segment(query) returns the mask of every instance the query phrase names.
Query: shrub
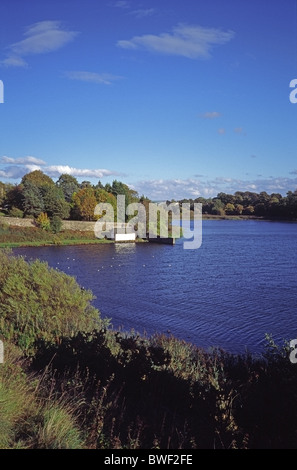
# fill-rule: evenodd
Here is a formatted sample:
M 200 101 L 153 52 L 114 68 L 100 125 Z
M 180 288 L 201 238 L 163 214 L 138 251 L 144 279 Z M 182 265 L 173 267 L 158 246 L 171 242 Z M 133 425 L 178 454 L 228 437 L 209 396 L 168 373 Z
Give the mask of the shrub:
M 20 209 L 16 207 L 13 206 L 10 210 L 8 215 L 11 217 L 22 218 L 23 218 L 24 214 L 24 212 Z
M 42 229 L 47 231 L 50 230 L 51 224 L 50 220 L 47 214 L 42 212 L 43 213 L 40 213 L 36 220 L 36 224 Z
M 3 250 L 0 253 L 0 330 L 4 338 L 12 340 L 25 352 L 29 354 L 34 352 L 36 339 L 42 339 L 55 343 L 60 337 L 65 336 L 71 337 L 81 330 L 86 331 L 91 330 L 100 324 L 99 312 L 91 304 L 94 295 L 89 291 L 81 289 L 74 278 L 56 270 L 49 268 L 47 264 L 38 260 L 28 264 L 22 257 L 13 257 Z
M 50 223 L 50 228 L 53 233 L 59 233 L 61 231 L 62 225 L 62 220 L 61 218 L 57 216 L 53 216 L 53 217 Z

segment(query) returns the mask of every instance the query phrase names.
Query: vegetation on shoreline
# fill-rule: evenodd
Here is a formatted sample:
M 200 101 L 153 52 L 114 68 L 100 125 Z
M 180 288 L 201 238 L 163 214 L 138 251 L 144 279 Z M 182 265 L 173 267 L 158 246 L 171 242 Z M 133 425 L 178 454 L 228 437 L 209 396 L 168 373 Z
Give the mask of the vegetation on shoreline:
M 289 191 L 285 197 L 278 193 L 269 194 L 264 191 L 259 193 L 237 191 L 233 195 L 220 192 L 216 197 L 207 199 L 202 197 L 194 199 L 182 199 L 178 204 L 189 203 L 192 211 L 195 203 L 202 203 L 202 212 L 205 217 L 236 217 L 241 218 L 250 217 L 285 220 L 297 220 L 297 190 L 293 191 Z
M 5 250 L 0 250 L 0 337 L 4 344 L 5 362 L 0 365 L 0 448 L 64 448 L 125 449 L 278 448 L 297 448 L 297 367 L 289 361 L 289 348 L 287 344 L 276 346 L 271 338 L 267 338 L 267 347 L 261 356 L 254 357 L 250 354 L 234 355 L 218 349 L 207 351 L 175 338 L 162 335 L 143 337 L 134 332 L 125 333 L 112 330 L 108 323 L 92 305 L 92 293 L 81 289 L 72 277 L 48 267 L 46 263 L 35 261 L 28 263 L 21 257 L 15 257 Z
M 0 248 L 23 246 L 70 245 L 108 243 L 112 243 L 111 240 L 96 238 L 93 231 L 63 230 L 57 234 L 43 230 L 37 227 L 27 227 L 11 226 L 4 223 L 0 223 Z

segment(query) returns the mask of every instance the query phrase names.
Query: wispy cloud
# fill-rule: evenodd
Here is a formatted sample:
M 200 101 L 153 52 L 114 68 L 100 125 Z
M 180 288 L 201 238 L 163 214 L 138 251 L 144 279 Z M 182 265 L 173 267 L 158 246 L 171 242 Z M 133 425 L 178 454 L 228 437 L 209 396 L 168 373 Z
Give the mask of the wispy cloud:
M 120 0 L 115 2 L 114 2 L 112 6 L 113 6 L 120 9 L 125 11 L 126 14 L 133 16 L 138 19 L 142 19 L 153 15 L 157 11 L 153 8 L 143 8 L 133 9 L 133 6 L 131 2 L 127 0 Z
M 114 3 L 114 5 L 115 7 L 123 9 L 129 9 L 130 7 L 130 2 L 125 0 L 119 0 Z
M 60 21 L 42 21 L 27 27 L 23 35 L 24 39 L 12 44 L 6 48 L 7 50 L 7 58 L 1 61 L 0 64 L 6 66 L 25 67 L 29 64 L 23 58 L 32 55 L 41 54 L 51 52 L 59 49 L 74 40 L 79 33 L 75 31 L 68 31 L 64 29 Z
M 150 34 L 141 36 L 135 36 L 129 40 L 122 40 L 118 41 L 117 45 L 122 48 L 127 49 L 143 49 L 163 54 L 182 56 L 191 59 L 203 59 L 210 58 L 213 47 L 217 45 L 223 45 L 229 42 L 234 36 L 234 31 L 223 31 L 219 29 L 211 28 L 205 28 L 200 26 L 180 24 L 173 28 L 172 33 L 162 33 L 159 35 Z
M 36 158 L 32 156 L 29 156 L 21 158 L 15 158 L 4 156 L 0 158 L 0 163 L 3 164 L 7 164 L 24 165 L 29 164 L 44 165 L 46 164 L 43 160 Z
M 98 84 L 110 85 L 113 82 L 117 80 L 123 79 L 123 77 L 119 76 L 111 75 L 113 74 L 103 73 L 101 74 L 92 72 L 84 71 L 68 71 L 70 72 L 65 72 L 65 76 L 72 80 L 76 80 L 80 81 L 89 82 L 93 83 Z
M 221 117 L 222 115 L 221 113 L 214 111 L 212 112 L 206 112 L 200 115 L 201 118 L 206 119 L 215 119 Z
M 155 9 L 154 8 L 151 8 L 147 9 L 141 9 L 133 10 L 130 12 L 128 13 L 134 16 L 139 19 L 145 18 L 149 16 L 151 16 L 155 13 Z
M 225 128 L 220 128 L 219 127 L 218 132 L 220 135 L 224 135 L 226 132 Z
M 28 64 L 25 60 L 20 57 L 7 57 L 7 58 L 1 61 L 0 60 L 0 65 L 7 67 L 20 67 L 25 68 L 29 65 Z

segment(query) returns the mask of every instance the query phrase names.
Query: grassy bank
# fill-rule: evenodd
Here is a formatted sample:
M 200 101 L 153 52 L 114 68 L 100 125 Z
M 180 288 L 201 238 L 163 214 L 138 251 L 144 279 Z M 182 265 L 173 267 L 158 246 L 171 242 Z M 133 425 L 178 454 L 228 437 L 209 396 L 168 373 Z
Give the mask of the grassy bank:
M 297 367 L 289 361 L 289 349 L 287 344 L 277 346 L 270 337 L 262 355 L 255 357 L 249 354 L 233 355 L 219 349 L 207 351 L 175 338 L 162 335 L 142 337 L 133 332 L 126 334 L 112 330 L 108 323 L 92 305 L 93 293 L 81 289 L 73 278 L 50 268 L 38 260 L 29 263 L 0 249 L 0 337 L 4 344 L 4 364 L 0 364 L 0 448 L 20 448 L 161 449 L 297 448 Z
M 83 244 L 98 243 L 111 243 L 111 241 L 103 239 L 98 239 L 95 237 L 94 232 L 64 230 L 57 234 L 43 230 L 37 227 L 24 227 L 12 226 L 1 224 L 0 227 L 0 247 L 33 246 L 58 245 Z
M 96 238 L 93 231 L 65 230 L 62 231 L 57 234 L 43 230 L 37 227 L 22 227 L 6 225 L 2 223 L 0 226 L 0 248 L 10 248 L 24 246 L 33 246 L 38 247 L 43 246 L 62 245 L 60 246 L 71 245 L 98 244 L 105 244 L 114 243 L 114 240 L 102 239 Z M 136 242 L 144 242 L 147 240 L 137 239 Z

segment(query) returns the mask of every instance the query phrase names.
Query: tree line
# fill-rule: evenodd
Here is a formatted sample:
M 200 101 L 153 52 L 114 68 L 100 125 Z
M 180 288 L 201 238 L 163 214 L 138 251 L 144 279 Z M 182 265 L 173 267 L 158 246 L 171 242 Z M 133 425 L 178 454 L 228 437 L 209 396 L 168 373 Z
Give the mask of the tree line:
M 92 185 L 89 181 L 78 182 L 76 178 L 67 174 L 62 174 L 56 182 L 51 178 L 38 169 L 25 175 L 21 180 L 20 184 L 14 185 L 7 183 L 0 182 L 0 206 L 4 214 L 13 217 L 34 217 L 42 228 L 51 228 L 55 231 L 59 231 L 61 225 L 61 221 L 66 219 L 90 221 L 95 220 L 94 209 L 98 203 L 110 203 L 116 214 L 117 195 L 124 195 L 127 205 L 131 203 L 140 201 L 137 192 L 131 189 L 125 184 L 120 181 L 114 180 L 111 184 L 107 183 L 105 186 L 99 181 L 96 185 Z
M 12 217 L 34 217 L 42 228 L 47 229 L 51 228 L 55 232 L 60 230 L 62 220 L 68 219 L 75 220 L 92 221 L 99 217 L 94 215 L 94 209 L 98 203 L 107 203 L 111 204 L 116 215 L 117 195 L 124 195 L 126 206 L 134 202 L 143 203 L 147 211 L 150 200 L 144 196 L 139 196 L 138 193 L 122 182 L 117 180 L 103 185 L 100 180 L 95 186 L 88 181 L 78 182 L 76 178 L 67 174 L 62 174 L 56 182 L 40 170 L 36 170 L 24 175 L 20 183 L 16 185 L 0 182 L 0 207 L 3 215 L 8 215 Z M 207 215 L 228 216 L 250 216 L 281 219 L 297 219 L 297 190 L 287 192 L 286 196 L 276 193 L 269 194 L 265 191 L 258 193 L 246 191 L 237 191 L 232 195 L 220 191 L 215 198 L 207 198 L 199 197 L 195 199 L 185 199 L 178 201 L 181 207 L 182 203 L 189 203 L 192 210 L 195 203 L 202 203 L 202 212 Z M 166 201 L 169 204 L 176 201 Z
M 202 203 L 202 214 L 225 216 L 238 216 L 242 215 L 268 218 L 287 219 L 297 219 L 297 190 L 293 191 L 289 191 L 286 196 L 276 193 L 269 194 L 265 191 L 258 193 L 246 191 L 245 192 L 239 191 L 235 192 L 234 195 L 228 194 L 221 192 L 215 197 L 206 199 L 202 197 L 194 199 L 183 199 L 178 203 L 189 203 L 192 210 L 194 207 L 194 203 Z

